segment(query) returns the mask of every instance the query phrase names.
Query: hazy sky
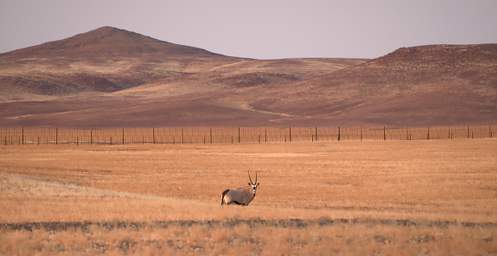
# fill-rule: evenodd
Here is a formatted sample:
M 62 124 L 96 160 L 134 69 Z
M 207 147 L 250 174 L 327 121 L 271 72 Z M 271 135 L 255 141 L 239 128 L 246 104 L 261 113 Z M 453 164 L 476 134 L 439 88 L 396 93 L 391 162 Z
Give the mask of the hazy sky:
M 106 25 L 127 29 L 162 40 L 193 46 L 228 55 L 257 58 L 314 57 L 377 57 L 403 46 L 446 43 L 455 44 L 478 43 L 497 43 L 497 0 L 405 0 L 361 1 L 303 0 L 299 1 L 285 0 L 242 0 L 112 1 L 94 0 L 76 1 L 62 0 L 52 1 L 0 0 L 0 53 L 45 42 L 60 39 Z

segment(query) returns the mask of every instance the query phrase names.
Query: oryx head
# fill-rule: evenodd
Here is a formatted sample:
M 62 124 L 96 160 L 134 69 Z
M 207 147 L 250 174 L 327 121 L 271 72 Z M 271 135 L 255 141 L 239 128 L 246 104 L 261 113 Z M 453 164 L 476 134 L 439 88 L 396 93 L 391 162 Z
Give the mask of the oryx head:
M 258 184 L 257 177 L 257 171 L 256 173 L 255 182 L 253 182 L 250 175 L 250 171 L 248 171 L 249 182 L 248 184 L 252 189 L 253 194 L 255 194 L 258 186 L 261 184 L 259 182 Z

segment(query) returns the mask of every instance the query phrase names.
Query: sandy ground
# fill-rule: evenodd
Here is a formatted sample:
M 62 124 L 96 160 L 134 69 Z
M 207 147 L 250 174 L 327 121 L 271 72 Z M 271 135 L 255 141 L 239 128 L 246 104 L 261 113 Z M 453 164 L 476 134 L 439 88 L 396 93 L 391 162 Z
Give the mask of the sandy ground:
M 409 141 L 351 141 L 310 143 L 215 145 L 60 145 L 0 146 L 0 255 L 61 255 L 130 254 L 140 255 L 173 254 L 239 254 L 272 255 L 276 254 L 407 255 L 497 255 L 497 139 L 458 139 L 452 140 Z M 258 172 L 261 185 L 252 204 L 247 207 L 220 206 L 220 193 L 226 188 L 244 186 L 248 183 L 247 170 Z

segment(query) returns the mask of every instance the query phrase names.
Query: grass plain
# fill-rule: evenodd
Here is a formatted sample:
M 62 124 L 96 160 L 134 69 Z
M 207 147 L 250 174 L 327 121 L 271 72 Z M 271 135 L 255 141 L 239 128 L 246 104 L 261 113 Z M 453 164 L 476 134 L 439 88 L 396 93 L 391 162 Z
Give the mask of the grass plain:
M 259 144 L 117 145 L 28 145 L 0 146 L 0 255 L 84 255 L 107 254 L 155 255 L 159 254 L 264 255 L 497 255 L 497 139 L 456 139 L 452 140 L 304 142 Z M 252 204 L 247 207 L 220 207 L 220 193 L 226 188 L 242 186 L 248 183 L 247 170 L 257 171 L 261 185 Z

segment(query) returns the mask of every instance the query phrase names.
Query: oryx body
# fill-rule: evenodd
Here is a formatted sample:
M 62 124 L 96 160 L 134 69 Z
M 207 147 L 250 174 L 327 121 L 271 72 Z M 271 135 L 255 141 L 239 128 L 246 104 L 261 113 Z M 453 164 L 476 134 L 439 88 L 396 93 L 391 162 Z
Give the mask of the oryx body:
M 248 206 L 250 203 L 254 198 L 256 194 L 257 186 L 259 186 L 259 183 L 257 181 L 257 172 L 255 182 L 252 182 L 249 172 L 249 180 L 248 187 L 243 187 L 235 189 L 227 189 L 222 193 L 221 198 L 221 205 L 226 204 L 228 205 L 233 204 Z

